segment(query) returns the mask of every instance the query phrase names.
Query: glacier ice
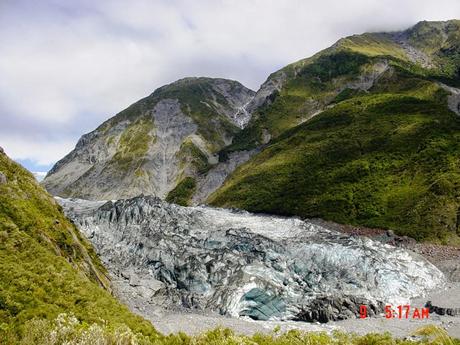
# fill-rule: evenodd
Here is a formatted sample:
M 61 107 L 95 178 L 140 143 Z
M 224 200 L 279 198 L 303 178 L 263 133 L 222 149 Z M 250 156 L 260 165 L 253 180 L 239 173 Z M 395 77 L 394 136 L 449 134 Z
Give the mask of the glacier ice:
M 130 280 L 130 285 L 138 289 L 146 305 L 161 305 L 168 308 L 192 308 L 215 311 L 235 317 L 245 316 L 261 320 L 300 320 L 324 322 L 358 316 L 360 304 L 367 305 L 371 315 L 381 312 L 385 304 L 405 304 L 411 299 L 443 284 L 444 276 L 437 268 L 416 254 L 362 237 L 349 236 L 300 219 L 251 214 L 243 211 L 211 208 L 206 206 L 184 207 L 166 203 L 155 197 L 141 196 L 132 199 L 103 202 L 91 202 L 75 199 L 58 199 L 69 216 L 92 243 L 112 275 Z

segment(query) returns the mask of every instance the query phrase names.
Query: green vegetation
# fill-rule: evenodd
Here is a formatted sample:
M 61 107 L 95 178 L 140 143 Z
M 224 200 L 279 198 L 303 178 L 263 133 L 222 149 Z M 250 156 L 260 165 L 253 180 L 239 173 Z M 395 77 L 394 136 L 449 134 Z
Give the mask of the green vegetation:
M 344 100 L 305 123 L 285 132 L 267 146 L 264 150 L 238 169 L 209 200 L 214 206 L 239 207 L 250 211 L 309 217 L 318 217 L 342 223 L 394 229 L 401 235 L 408 235 L 419 240 L 427 239 L 448 241 L 455 234 L 460 234 L 458 218 L 460 207 L 460 118 L 447 109 L 446 93 L 435 84 L 401 69 L 395 69 L 381 78 L 368 95 L 360 95 Z
M 57 345 L 61 344 L 76 345 L 91 345 L 95 344 L 116 345 L 230 345 L 284 345 L 297 344 L 320 345 L 419 345 L 423 344 L 442 345 L 460 345 L 460 340 L 451 338 L 444 330 L 433 326 L 426 326 L 413 333 L 415 338 L 406 340 L 394 338 L 388 333 L 382 334 L 372 333 L 362 336 L 335 331 L 330 334 L 317 332 L 303 332 L 295 329 L 282 334 L 277 328 L 270 333 L 263 334 L 257 333 L 251 336 L 239 335 L 228 329 L 219 328 L 196 336 L 189 336 L 183 333 L 173 334 L 152 339 L 133 331 L 129 327 L 123 326 L 112 328 L 102 324 L 81 324 L 75 317 L 62 314 L 55 321 L 41 320 L 35 320 L 27 322 L 27 330 L 22 339 L 14 338 L 8 339 L 10 344 L 33 345 Z
M 121 135 L 118 144 L 117 151 L 112 160 L 112 164 L 113 164 L 125 171 L 133 167 L 137 169 L 142 163 L 151 144 L 155 143 L 155 139 L 151 134 L 154 128 L 153 121 L 145 117 L 141 117 L 133 123 L 127 127 Z
M 79 233 L 75 226 L 66 219 L 57 203 L 35 180 L 33 176 L 19 165 L 10 160 L 5 154 L 0 153 L 0 171 L 6 178 L 6 183 L 0 183 L 0 333 L 0 344 L 2 338 L 21 336 L 27 331 L 27 321 L 36 318 L 51 320 L 56 318 L 62 312 L 71 312 L 83 323 L 99 323 L 104 319 L 111 328 L 123 324 L 149 337 L 156 337 L 157 334 L 150 323 L 131 313 L 111 296 L 105 270 L 90 245 Z
M 201 151 L 201 149 L 194 144 L 190 139 L 186 139 L 182 144 L 180 150 L 177 155 L 181 163 L 182 167 L 188 164 L 195 169 L 198 174 L 204 174 L 211 168 L 211 164 L 209 163 L 207 155 Z
M 190 177 L 186 177 L 181 180 L 173 190 L 169 192 L 166 198 L 167 202 L 173 203 L 184 206 L 188 206 L 196 188 L 196 182 L 194 178 Z
M 288 79 L 279 93 L 275 93 L 272 102 L 264 105 L 257 111 L 248 127 L 236 135 L 233 144 L 223 150 L 224 154 L 233 151 L 252 148 L 262 143 L 263 132 L 269 133 L 271 137 L 276 137 L 285 131 L 297 125 L 311 116 L 318 110 L 323 108 L 337 97 L 337 84 L 344 84 L 351 81 L 352 77 L 371 67 L 372 60 L 364 55 L 342 51 L 336 54 L 321 55 L 310 61 L 297 70 L 295 77 Z M 296 65 L 285 67 L 287 74 L 291 74 Z
M 387 61 L 392 67 L 399 68 L 429 80 L 438 80 L 452 86 L 460 86 L 460 21 L 455 20 L 446 22 L 422 22 L 407 31 L 409 42 L 420 50 L 431 63 L 429 68 L 413 62 L 391 33 L 368 33 L 347 37 L 340 40 L 333 46 L 318 53 L 312 57 L 295 62 L 272 74 L 270 80 L 283 73 L 286 78 L 280 91 L 273 94 L 267 103 L 256 111 L 247 127 L 236 135 L 232 144 L 221 151 L 220 156 L 225 157 L 232 151 L 251 149 L 264 143 L 264 133 L 273 138 L 309 119 L 311 115 L 341 100 L 342 96 L 351 96 L 342 94 L 346 89 L 352 90 L 347 86 L 349 82 L 359 80 L 359 76 L 367 75 L 377 62 Z M 440 29 L 445 26 L 448 33 L 447 39 Z
M 419 57 L 424 56 L 431 66 L 414 63 L 392 34 L 364 34 L 344 38 L 335 45 L 309 58 L 287 66 L 271 77 L 283 72 L 286 78 L 280 91 L 273 94 L 268 102 L 256 112 L 248 127 L 238 134 L 231 145 L 219 153 L 222 160 L 229 152 L 263 146 L 262 152 L 235 171 L 222 187 L 207 200 L 215 206 L 239 207 L 250 211 L 323 218 L 341 223 L 395 229 L 400 235 L 408 235 L 420 240 L 430 240 L 451 243 L 459 241 L 460 229 L 460 118 L 447 108 L 447 93 L 439 86 L 438 80 L 450 85 L 460 85 L 460 21 L 444 22 L 422 22 L 407 32 L 408 41 L 420 50 Z M 380 74 L 368 91 L 352 85 L 364 77 L 368 78 L 378 68 Z M 311 118 L 316 109 L 324 112 Z
M 402 60 L 407 60 L 407 55 L 402 47 L 391 39 L 388 34 L 378 33 L 366 33 L 361 35 L 356 35 L 344 38 L 338 41 L 338 47 L 353 52 L 371 57 L 386 56 Z

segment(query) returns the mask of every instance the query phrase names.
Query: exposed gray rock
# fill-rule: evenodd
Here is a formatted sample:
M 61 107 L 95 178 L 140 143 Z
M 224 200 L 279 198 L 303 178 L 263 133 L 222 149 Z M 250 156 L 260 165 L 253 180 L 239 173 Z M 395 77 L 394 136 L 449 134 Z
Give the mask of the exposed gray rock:
M 400 45 L 404 50 L 407 56 L 411 61 L 420 65 L 425 68 L 430 68 L 434 67 L 434 63 L 429 56 L 419 49 L 410 44 L 410 28 L 409 30 L 387 34 L 386 35 Z
M 428 301 L 424 307 L 429 308 L 429 312 L 431 313 L 435 313 L 440 315 L 444 315 L 455 316 L 460 315 L 460 308 L 450 307 L 443 307 L 432 305 L 432 301 Z
M 1 172 L 0 173 L 0 184 L 5 184 L 7 183 L 7 179 L 5 175 Z
M 345 89 L 349 88 L 350 89 L 355 89 L 364 91 L 368 91 L 372 87 L 382 74 L 386 72 L 389 68 L 389 64 L 387 60 L 381 60 L 372 65 L 372 67 L 369 72 L 359 75 L 356 79 L 342 85 L 339 89 L 339 93 Z
M 185 78 L 158 89 L 151 95 L 139 101 L 107 121 L 92 132 L 82 136 L 74 150 L 56 164 L 47 175 L 43 182 L 48 191 L 55 195 L 66 197 L 77 197 L 94 200 L 128 198 L 142 194 L 158 196 L 164 198 L 186 176 L 198 178 L 204 173 L 197 168 L 203 163 L 211 166 L 217 164 L 217 152 L 232 141 L 234 134 L 249 121 L 250 114 L 244 109 L 255 93 L 237 82 L 223 79 L 199 78 Z M 202 157 L 206 157 L 206 162 L 198 162 Z
M 246 108 L 255 96 L 255 92 L 246 88 L 240 84 L 229 84 L 227 80 L 223 79 L 216 79 L 216 82 L 212 84 L 215 90 L 226 98 L 230 106 L 231 107 L 223 107 L 217 102 L 213 103 L 218 106 L 231 122 L 240 128 L 244 128 L 251 118 L 251 114 L 246 109 Z M 238 91 L 234 89 L 238 87 Z
M 445 260 L 441 260 L 443 261 L 436 262 L 436 266 L 441 270 L 449 281 L 456 282 L 460 282 L 460 261 L 457 257 L 457 259 Z
M 360 304 L 365 304 L 377 314 L 382 304 L 405 304 L 410 299 L 444 283 L 444 277 L 440 271 L 427 261 L 404 250 L 363 238 L 351 237 L 299 219 L 255 215 L 245 212 L 199 207 L 182 207 L 166 203 L 154 197 L 139 197 L 134 199 L 108 202 L 103 205 L 76 200 L 59 200 L 67 213 L 91 242 L 113 276 L 123 279 L 137 305 L 145 305 L 145 314 L 159 306 L 171 309 L 197 309 L 214 311 L 235 317 L 244 316 L 262 320 L 285 319 L 327 321 L 355 316 Z
M 287 77 L 284 71 L 278 71 L 269 76 L 269 77 L 261 86 L 253 98 L 245 108 L 249 113 L 253 112 L 262 105 L 273 101 L 276 96 L 276 92 L 279 92 L 287 78 Z
M 204 176 L 199 179 L 197 185 L 197 189 L 192 199 L 192 203 L 195 205 L 205 202 L 208 197 L 221 186 L 227 177 L 239 166 L 249 160 L 252 156 L 258 152 L 257 150 L 252 150 L 248 151 L 241 151 L 233 152 L 229 155 L 227 160 L 223 162 L 220 162 L 215 166 Z
M 249 122 L 251 118 L 251 114 L 247 109 L 247 108 L 252 101 L 252 99 L 240 107 L 238 109 L 236 113 L 231 116 L 232 119 L 235 124 L 239 127 L 243 129 Z
M 439 83 L 440 86 L 451 94 L 448 97 L 448 106 L 450 110 L 454 112 L 458 115 L 460 115 L 460 89 L 449 86 L 442 83 Z
M 174 188 L 177 177 L 180 172 L 177 154 L 180 150 L 182 144 L 188 136 L 196 133 L 198 128 L 191 118 L 186 116 L 182 111 L 178 100 L 164 99 L 157 103 L 152 111 L 155 127 L 155 142 L 150 148 L 148 154 L 148 164 L 144 168 L 150 172 L 152 185 L 156 187 L 154 193 L 148 193 L 143 185 L 144 192 L 164 198 L 168 192 Z M 142 194 L 141 190 L 136 194 Z

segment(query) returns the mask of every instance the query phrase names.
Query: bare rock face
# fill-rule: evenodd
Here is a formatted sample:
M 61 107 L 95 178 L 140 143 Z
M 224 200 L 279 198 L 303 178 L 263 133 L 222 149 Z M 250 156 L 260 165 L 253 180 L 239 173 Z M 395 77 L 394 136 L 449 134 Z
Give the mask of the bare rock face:
M 77 197 L 94 200 L 126 198 L 144 194 L 153 195 L 164 198 L 186 177 L 196 178 L 202 175 L 218 162 L 217 153 L 220 149 L 231 142 L 233 137 L 249 120 L 250 114 L 244 109 L 255 93 L 237 82 L 223 79 L 199 78 L 185 78 L 156 90 L 153 94 L 132 105 L 91 132 L 82 136 L 74 150 L 55 165 L 44 179 L 43 184 L 52 194 L 67 197 Z
M 460 115 L 460 89 L 456 88 L 440 83 L 438 84 L 445 90 L 450 93 L 450 94 L 447 99 L 449 109 L 454 112 L 458 115 Z
M 7 179 L 5 175 L 1 172 L 0 173 L 0 184 L 5 184 L 7 183 Z
M 236 168 L 249 160 L 259 150 L 251 150 L 247 151 L 242 151 L 232 152 L 226 160 L 216 165 L 205 175 L 198 179 L 197 188 L 192 200 L 192 204 L 197 205 L 205 202 L 207 198 L 223 184 L 225 180 Z
M 280 91 L 284 84 L 287 79 L 286 73 L 282 70 L 276 72 L 271 74 L 267 80 L 262 84 L 260 88 L 255 95 L 246 106 L 246 111 L 253 112 L 261 106 L 272 102 L 276 96 L 276 93 Z
M 384 304 L 403 304 L 413 297 L 424 294 L 427 290 L 442 286 L 445 277 L 438 269 L 420 257 L 407 251 L 364 238 L 352 237 L 300 219 L 255 215 L 245 212 L 203 207 L 182 207 L 164 202 L 155 197 L 139 197 L 115 202 L 89 202 L 81 200 L 59 200 L 67 213 L 92 243 L 116 281 L 122 281 L 114 289 L 131 296 L 134 304 L 142 304 L 145 315 L 154 308 L 208 310 L 235 317 L 248 317 L 259 320 L 296 320 L 325 322 L 353 317 L 358 314 L 360 305 L 367 304 L 370 314 L 381 312 Z

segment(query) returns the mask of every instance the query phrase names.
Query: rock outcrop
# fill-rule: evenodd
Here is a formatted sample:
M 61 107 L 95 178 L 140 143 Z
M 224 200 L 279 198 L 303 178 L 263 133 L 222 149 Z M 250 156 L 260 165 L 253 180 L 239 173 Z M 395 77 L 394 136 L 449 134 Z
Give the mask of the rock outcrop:
M 431 301 L 427 301 L 425 307 L 428 308 L 430 313 L 435 313 L 439 315 L 444 315 L 455 316 L 460 315 L 460 308 L 458 308 L 442 307 L 433 305 Z
M 186 78 L 160 88 L 149 96 L 132 105 L 104 123 L 92 132 L 82 136 L 74 150 L 56 164 L 44 179 L 43 184 L 54 195 L 98 200 L 103 199 L 116 199 L 136 196 L 142 193 L 164 198 L 187 177 L 195 179 L 201 176 L 218 163 L 217 152 L 232 141 L 233 136 L 249 121 L 250 114 L 244 109 L 255 93 L 237 82 L 223 79 L 199 78 Z
M 7 183 L 7 179 L 5 175 L 1 172 L 0 173 L 0 184 L 5 184 Z
M 351 237 L 299 219 L 256 215 L 245 212 L 203 207 L 182 207 L 164 202 L 157 198 L 140 196 L 134 199 L 104 202 L 58 199 L 66 212 L 91 242 L 116 281 L 123 280 L 138 304 L 141 299 L 146 309 L 153 308 L 210 310 L 235 317 L 246 316 L 257 320 L 288 319 L 324 322 L 352 317 L 358 313 L 360 304 L 366 304 L 371 311 L 379 313 L 384 303 L 397 304 L 406 303 L 408 299 L 443 284 L 444 276 L 439 270 L 423 259 L 404 250 L 363 238 Z

